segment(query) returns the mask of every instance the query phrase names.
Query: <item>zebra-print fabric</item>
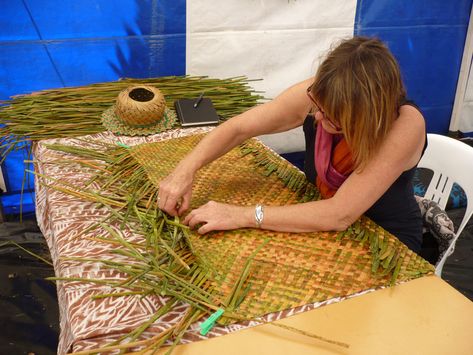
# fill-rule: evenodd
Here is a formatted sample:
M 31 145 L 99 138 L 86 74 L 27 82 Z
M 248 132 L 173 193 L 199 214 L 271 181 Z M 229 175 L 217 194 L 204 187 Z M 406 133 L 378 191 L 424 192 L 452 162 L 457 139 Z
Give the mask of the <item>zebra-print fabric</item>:
M 439 205 L 435 202 L 419 196 L 415 196 L 423 217 L 424 232 L 430 232 L 437 242 L 438 244 L 438 248 L 439 256 L 436 264 L 441 260 L 449 247 L 455 236 L 454 225 L 453 223 L 445 211 L 441 209 Z

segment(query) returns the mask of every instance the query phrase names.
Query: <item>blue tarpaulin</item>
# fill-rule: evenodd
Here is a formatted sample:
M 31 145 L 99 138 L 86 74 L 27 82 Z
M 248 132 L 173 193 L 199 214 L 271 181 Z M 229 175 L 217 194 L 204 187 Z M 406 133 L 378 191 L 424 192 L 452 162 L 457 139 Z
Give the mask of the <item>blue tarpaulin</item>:
M 112 0 L 13 0 L 4 2 L 0 14 L 0 100 L 8 99 L 11 95 L 23 94 L 45 89 L 80 85 L 117 80 L 122 77 L 140 78 L 186 74 L 186 9 L 190 8 L 185 0 Z M 417 0 L 409 1 L 387 0 L 357 0 L 353 34 L 375 35 L 384 40 L 399 60 L 410 98 L 416 101 L 425 114 L 429 132 L 447 134 L 469 19 L 472 0 Z M 1 198 L 6 213 L 18 213 L 23 178 L 25 151 L 20 151 L 9 156 L 3 167 L 8 192 Z M 23 202 L 26 211 L 34 210 L 33 197 L 30 193 Z M 27 182 L 26 190 L 33 191 L 32 177 Z M 226 6 L 224 1 L 217 6 Z
M 182 0 L 138 1 L 122 0 L 47 0 L 4 1 L 0 15 L 0 100 L 8 99 L 12 95 L 23 94 L 45 89 L 62 87 L 77 86 L 100 82 L 113 81 L 123 77 L 142 78 L 185 74 L 185 58 L 186 2 Z M 23 161 L 27 156 L 26 148 L 10 155 L 2 166 L 8 193 L 1 198 L 5 213 L 18 213 L 23 180 Z M 23 211 L 28 212 L 34 210 L 32 191 L 34 178 L 30 177 L 26 182 L 26 194 L 23 199 Z

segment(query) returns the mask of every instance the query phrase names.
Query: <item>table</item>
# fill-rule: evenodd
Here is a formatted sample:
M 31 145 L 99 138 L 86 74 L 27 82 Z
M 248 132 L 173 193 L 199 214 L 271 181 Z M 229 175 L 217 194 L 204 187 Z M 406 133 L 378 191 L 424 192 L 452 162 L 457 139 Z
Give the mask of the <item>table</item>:
M 319 308 L 277 321 L 284 324 L 334 340 L 350 344 L 348 349 L 334 345 L 268 324 L 254 327 L 220 337 L 178 346 L 175 351 L 175 355 L 194 354 L 256 354 L 260 355 L 295 354 L 422 354 L 451 354 L 460 355 L 473 354 L 473 303 L 437 276 L 427 276 L 390 288 L 384 289 Z
M 135 298 L 127 296 L 118 299 L 92 300 L 91 296 L 102 294 L 104 289 L 99 285 L 76 282 L 58 282 L 58 298 L 60 310 L 61 331 L 58 352 L 62 354 L 71 351 L 78 351 L 102 346 L 134 329 L 149 318 L 164 301 L 158 297 Z M 89 226 L 105 218 L 107 214 L 91 202 L 86 202 L 39 184 L 36 178 L 36 191 L 37 217 L 40 227 L 48 243 L 57 276 L 92 278 L 120 277 L 120 275 L 111 275 L 109 270 L 104 270 L 98 263 L 85 265 L 77 261 L 68 260 L 63 257 L 83 256 L 107 258 L 114 257 L 102 246 L 87 239 L 81 234 Z M 65 159 L 61 154 L 47 149 L 47 144 L 55 143 L 70 144 L 83 142 L 84 136 L 80 141 L 73 139 L 58 139 L 39 142 L 34 147 L 34 156 L 38 161 L 35 167 L 37 172 L 77 184 L 89 177 L 70 168 L 54 164 L 55 159 Z M 119 142 L 130 145 L 178 137 L 205 131 L 204 127 L 196 129 L 168 131 L 162 134 L 143 138 L 118 137 L 108 132 L 85 138 L 97 139 L 109 142 Z M 265 321 L 273 321 L 300 312 L 306 311 L 346 299 L 338 298 L 301 307 L 295 310 L 284 311 L 266 316 Z M 212 329 L 210 336 L 223 335 L 257 325 L 255 321 L 226 327 L 217 326 Z M 190 328 L 189 335 L 182 340 L 189 342 L 204 339 L 199 333 L 199 327 Z M 154 324 L 144 336 L 150 336 L 165 329 L 162 324 Z M 181 305 L 175 311 L 171 321 L 177 322 L 178 316 L 186 310 L 186 305 Z M 128 237 L 133 238 L 129 231 L 124 230 Z M 195 344 L 206 344 L 209 342 L 196 342 Z M 365 290 L 368 294 L 374 290 Z M 334 339 L 347 342 L 346 339 Z M 325 335 L 315 330 L 316 334 Z M 301 344 L 305 344 L 306 340 L 302 340 Z
M 87 140 L 95 140 L 133 145 L 205 132 L 212 128 L 199 127 L 190 129 L 178 129 L 147 137 L 119 137 L 109 132 L 75 138 L 50 139 L 36 143 L 32 149 L 36 161 L 35 168 L 36 213 L 39 226 L 47 242 L 57 277 L 70 278 L 96 279 L 107 278 L 123 279 L 124 275 L 103 267 L 100 263 L 84 263 L 70 258 L 84 257 L 117 260 L 117 256 L 110 253 L 110 247 L 92 240 L 100 231 L 87 231 L 88 227 L 107 219 L 109 212 L 95 204 L 61 192 L 40 183 L 42 175 L 57 179 L 73 186 L 79 186 L 91 176 L 73 165 L 63 165 L 64 161 L 70 161 L 78 158 L 48 149 L 49 144 L 58 144 L 87 146 Z M 104 346 L 135 329 L 148 320 L 166 300 L 158 296 L 138 297 L 127 296 L 115 298 L 93 299 L 93 297 L 113 291 L 107 286 L 79 281 L 57 281 L 57 288 L 60 317 L 60 332 L 58 354 L 92 349 Z M 187 305 L 183 304 L 176 307 L 164 323 L 159 322 L 154 324 L 143 334 L 143 338 L 148 338 L 177 322 L 187 309 Z M 264 317 L 267 321 L 279 319 L 298 312 L 302 312 L 344 299 L 340 297 L 302 306 L 297 308 L 269 314 Z M 212 338 L 259 324 L 255 321 L 248 321 L 227 326 L 216 326 L 206 335 Z M 200 333 L 200 327 L 196 324 L 188 330 L 182 340 L 184 343 L 205 339 Z M 122 231 L 124 237 L 130 241 L 136 237 L 131 230 L 126 229 Z M 58 165 L 57 160 L 63 162 Z

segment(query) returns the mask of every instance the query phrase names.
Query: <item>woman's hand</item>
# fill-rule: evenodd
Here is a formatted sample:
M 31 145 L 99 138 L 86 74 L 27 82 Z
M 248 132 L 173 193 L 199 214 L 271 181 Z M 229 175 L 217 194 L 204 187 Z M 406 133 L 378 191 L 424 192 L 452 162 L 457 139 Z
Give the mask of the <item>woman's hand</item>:
M 209 202 L 189 213 L 184 220 L 183 223 L 187 225 L 192 229 L 199 224 L 204 224 L 197 230 L 201 235 L 214 230 L 230 230 L 240 228 L 248 227 L 252 226 L 252 222 L 254 217 L 254 208 L 220 203 L 213 201 L 209 201 Z
M 159 186 L 158 201 L 158 207 L 172 216 L 181 215 L 189 208 L 190 204 L 194 174 L 193 172 L 186 169 L 177 167 L 174 171 L 163 180 L 161 182 Z

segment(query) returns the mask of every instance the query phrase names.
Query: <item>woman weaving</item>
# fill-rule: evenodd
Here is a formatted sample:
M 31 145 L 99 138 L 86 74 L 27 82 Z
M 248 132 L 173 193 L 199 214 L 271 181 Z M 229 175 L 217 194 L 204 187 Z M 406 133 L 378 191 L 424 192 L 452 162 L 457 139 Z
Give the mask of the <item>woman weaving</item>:
M 322 200 L 293 205 L 249 207 L 210 202 L 190 212 L 183 221 L 192 228 L 199 224 L 198 232 L 203 234 L 213 230 L 224 230 L 248 227 L 257 227 L 270 230 L 292 232 L 343 230 L 364 214 L 396 236 L 416 253 L 420 251 L 422 236 L 421 214 L 413 195 L 412 180 L 414 170 L 425 148 L 426 138 L 424 118 L 417 108 L 407 102 L 398 64 L 386 46 L 379 39 L 356 37 L 344 41 L 331 51 L 318 69 L 315 76 L 291 87 L 271 101 L 232 118 L 208 134 L 160 185 L 158 203 L 160 208 L 172 215 L 181 215 L 189 208 L 193 179 L 198 169 L 219 157 L 250 137 L 285 131 L 303 125 L 306 138 L 306 161 L 305 172 L 308 179 L 317 185 L 322 195 Z

